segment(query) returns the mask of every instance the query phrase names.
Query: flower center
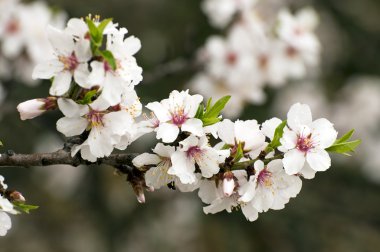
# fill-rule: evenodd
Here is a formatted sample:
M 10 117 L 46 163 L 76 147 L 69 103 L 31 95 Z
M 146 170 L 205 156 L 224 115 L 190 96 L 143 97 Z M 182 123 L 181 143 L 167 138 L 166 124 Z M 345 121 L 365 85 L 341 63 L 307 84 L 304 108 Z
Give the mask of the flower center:
M 293 58 L 297 56 L 298 52 L 297 49 L 291 46 L 288 46 L 286 49 L 286 54 L 289 58 Z
M 259 174 L 257 179 L 259 184 L 265 186 L 265 187 L 269 187 L 272 186 L 273 182 L 271 178 L 272 177 L 272 173 L 266 169 L 263 169 Z
M 91 125 L 91 127 L 105 126 L 104 125 L 102 119 L 105 114 L 104 112 L 100 112 L 95 110 L 90 110 L 90 111 L 86 116 L 86 117 L 88 121 Z
M 297 144 L 296 148 L 299 150 L 303 152 L 307 152 L 311 149 L 314 148 L 314 144 L 311 137 L 311 134 L 309 134 L 309 135 L 305 137 L 306 136 L 299 136 L 298 141 L 297 139 Z
M 188 118 L 187 119 L 187 114 L 184 113 L 184 109 L 183 108 L 179 108 L 181 109 L 177 109 L 173 114 L 172 112 L 172 123 L 178 126 L 180 126 L 185 123 Z
M 197 158 L 197 156 L 199 156 L 202 152 L 202 150 L 198 147 L 200 146 L 193 146 L 191 147 L 186 151 L 187 157 Z
M 237 54 L 233 52 L 229 52 L 226 57 L 226 60 L 229 65 L 235 65 L 237 61 Z
M 18 20 L 14 19 L 10 20 L 7 24 L 5 29 L 6 31 L 6 33 L 10 34 L 14 34 L 18 32 L 20 28 L 20 26 Z
M 64 69 L 72 72 L 73 71 L 76 69 L 79 64 L 78 60 L 74 52 L 69 56 L 68 57 L 64 56 L 58 56 L 59 61 L 63 63 L 64 65 Z

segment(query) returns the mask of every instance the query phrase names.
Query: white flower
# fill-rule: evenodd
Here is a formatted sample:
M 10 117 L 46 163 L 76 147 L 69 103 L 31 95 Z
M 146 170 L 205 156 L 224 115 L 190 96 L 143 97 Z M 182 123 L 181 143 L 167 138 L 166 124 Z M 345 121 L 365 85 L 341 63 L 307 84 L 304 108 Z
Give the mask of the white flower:
M 231 146 L 237 147 L 241 143 L 244 152 L 249 154 L 252 158 L 256 158 L 265 145 L 265 137 L 261 131 L 260 132 L 259 126 L 256 120 L 250 120 L 244 121 L 238 120 L 234 123 L 227 119 L 226 119 L 219 123 L 218 134 L 219 138 L 225 143 Z
M 331 165 L 331 160 L 328 153 L 325 149 L 332 145 L 335 141 L 337 137 L 337 132 L 329 121 L 323 118 L 312 121 L 312 117 L 310 109 L 308 105 L 297 103 L 292 106 L 289 111 L 287 117 L 287 122 L 289 129 L 285 127 L 283 136 L 280 141 L 285 152 L 283 162 L 284 167 L 287 174 L 291 175 L 306 172 L 310 175 L 304 176 L 307 178 L 313 178 L 316 171 L 326 171 Z M 304 169 L 305 161 L 307 161 L 307 164 Z
M 165 99 L 160 102 L 149 103 L 146 107 L 152 111 L 160 122 L 157 128 L 157 139 L 162 139 L 163 142 L 168 143 L 175 141 L 181 129 L 183 131 L 189 132 L 197 136 L 201 136 L 204 134 L 202 126 L 203 124 L 201 120 L 194 117 L 199 106 L 203 99 L 202 95 L 189 95 L 188 90 L 180 92 L 173 90 L 170 94 L 168 99 Z
M 0 210 L 0 236 L 5 236 L 10 228 L 12 227 L 11 219 L 8 214 Z
M 219 28 L 223 28 L 230 22 L 234 14 L 238 12 L 249 11 L 253 7 L 257 0 L 241 0 L 237 1 L 233 0 L 205 0 L 202 4 L 202 8 L 204 12 L 208 15 L 212 24 L 213 25 Z
M 192 184 L 197 181 L 195 173 L 195 163 L 199 166 L 202 176 L 206 178 L 210 178 L 211 177 L 219 172 L 219 163 L 223 162 L 225 158 L 229 155 L 229 151 L 219 151 L 213 148 L 208 145 L 208 141 L 206 136 L 202 136 L 201 138 L 191 135 L 184 140 L 180 142 L 180 148 L 175 152 L 171 155 L 172 167 L 168 170 L 168 174 L 178 176 L 183 184 Z
M 272 161 L 265 166 L 261 160 L 255 162 L 254 166 L 255 168 L 255 175 L 251 177 L 246 186 L 239 188 L 239 194 L 243 195 L 239 199 L 239 200 L 248 204 L 243 207 L 253 207 L 259 212 L 267 212 L 270 208 L 278 210 L 282 209 L 291 197 L 295 197 L 300 191 L 302 186 L 302 182 L 300 178 L 296 176 L 286 174 L 283 168 L 281 160 L 277 159 Z
M 60 96 L 64 94 L 69 90 L 73 76 L 77 84 L 85 88 L 89 88 L 87 81 L 88 75 L 88 66 L 87 62 L 91 59 L 92 55 L 90 48 L 90 42 L 86 39 L 82 39 L 75 42 L 72 35 L 68 34 L 53 27 L 49 26 L 47 31 L 49 39 L 55 51 L 55 58 L 43 63 L 38 64 L 33 71 L 33 79 L 49 79 L 54 77 L 52 85 L 49 91 L 51 95 Z
M 108 156 L 110 155 L 114 147 L 119 147 L 120 141 L 124 141 L 128 143 L 127 139 L 123 139 L 123 137 L 132 138 L 134 128 L 133 123 L 133 119 L 126 110 L 114 111 L 115 112 L 106 111 L 108 104 L 100 102 L 94 102 L 88 106 L 76 104 L 73 100 L 60 98 L 58 102 L 59 107 L 65 116 L 57 121 L 57 130 L 59 131 L 68 137 L 82 134 L 86 129 L 91 131 L 90 132 L 86 141 L 72 150 L 72 155 L 75 155 L 80 149 L 83 158 L 93 162 L 98 158 Z M 126 143 L 121 145 L 126 148 Z

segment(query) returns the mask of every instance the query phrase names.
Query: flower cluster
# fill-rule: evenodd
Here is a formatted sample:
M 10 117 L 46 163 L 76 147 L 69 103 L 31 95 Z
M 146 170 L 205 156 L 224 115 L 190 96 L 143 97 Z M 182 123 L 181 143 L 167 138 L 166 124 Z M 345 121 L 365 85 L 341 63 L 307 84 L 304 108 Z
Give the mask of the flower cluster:
M 209 204 L 204 209 L 204 213 L 215 213 L 224 210 L 230 212 L 236 208 L 240 208 L 248 220 L 253 221 L 257 219 L 259 213 L 273 209 L 277 210 L 283 208 L 290 198 L 296 197 L 301 189 L 302 183 L 301 178 L 312 179 L 317 171 L 326 171 L 331 165 L 331 160 L 327 151 L 337 152 L 334 146 L 337 138 L 337 132 L 329 121 L 323 118 L 313 121 L 310 109 L 308 105 L 296 103 L 290 108 L 286 121 L 275 118 L 266 121 L 260 125 L 256 120 L 238 120 L 234 122 L 227 119 L 222 120 L 220 113 L 230 97 L 224 97 L 213 105 L 210 99 L 204 107 L 201 95 L 191 95 L 186 91 L 173 91 L 168 98 L 158 102 L 149 103 L 146 107 L 152 111 L 152 118 L 139 123 L 139 133 L 155 132 L 157 139 L 163 141 L 155 146 L 152 153 L 144 153 L 136 157 L 133 161 L 134 166 L 145 173 L 145 182 L 147 187 L 156 189 L 166 186 L 177 188 L 181 191 L 193 191 L 199 188 L 199 196 L 204 203 Z
M 23 3 L 17 0 L 1 0 L 0 5 L 0 79 L 7 79 L 12 76 L 18 76 L 24 83 L 33 84 L 30 76 L 34 66 L 38 63 L 49 58 L 53 55 L 53 49 L 50 45 L 45 32 L 46 27 L 49 23 L 55 26 L 62 27 L 65 21 L 66 16 L 63 12 L 53 11 L 43 2 L 38 1 L 31 3 Z
M 320 52 L 320 43 L 314 31 L 318 23 L 318 17 L 314 10 L 310 8 L 303 9 L 294 14 L 290 13 L 288 9 L 283 9 L 279 12 L 275 21 L 271 22 L 260 17 L 255 6 L 255 0 L 234 1 L 230 0 L 205 0 L 203 8 L 210 18 L 211 22 L 219 27 L 224 27 L 238 14 L 236 20 L 228 29 L 226 37 L 213 35 L 209 38 L 204 46 L 199 52 L 198 56 L 199 60 L 204 67 L 203 71 L 197 74 L 190 83 L 192 89 L 204 95 L 211 94 L 222 97 L 228 94 L 233 95 L 226 115 L 237 117 L 241 112 L 245 103 L 262 104 L 266 98 L 264 90 L 265 86 L 276 87 L 283 86 L 288 80 L 305 78 L 308 68 L 318 67 Z
M 69 20 L 65 29 L 61 30 L 49 25 L 47 29 L 47 35 L 54 52 L 53 56 L 47 61 L 39 63 L 33 70 L 33 79 L 49 79 L 53 81 L 49 91 L 50 96 L 46 98 L 36 99 L 24 102 L 17 106 L 22 120 L 34 118 L 48 110 L 59 109 L 65 116 L 57 121 L 57 130 L 67 137 L 81 136 L 82 142 L 72 147 L 72 153 L 73 157 L 77 152 L 81 153 L 82 158 L 94 162 L 98 158 L 109 156 L 114 148 L 125 149 L 134 139 L 136 126 L 134 118 L 140 115 L 142 106 L 133 87 L 142 80 L 142 69 L 138 66 L 134 55 L 141 47 L 140 40 L 133 36 L 125 37 L 127 33 L 127 28 L 120 28 L 109 19 L 101 21 L 97 18 L 86 17 L 86 20 L 74 18 Z

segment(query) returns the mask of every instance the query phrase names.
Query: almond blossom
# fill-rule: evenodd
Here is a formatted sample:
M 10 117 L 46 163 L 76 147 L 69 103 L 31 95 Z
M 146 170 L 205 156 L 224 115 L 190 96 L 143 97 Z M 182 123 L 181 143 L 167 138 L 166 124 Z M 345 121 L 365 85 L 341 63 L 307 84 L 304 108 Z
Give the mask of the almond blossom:
M 324 118 L 318 119 L 312 122 L 312 115 L 308 105 L 297 103 L 292 106 L 289 111 L 287 117 L 288 128 L 285 127 L 283 137 L 280 139 L 284 153 L 283 163 L 286 174 L 293 175 L 301 172 L 307 174 L 305 178 L 313 178 L 316 171 L 326 171 L 331 165 L 331 160 L 328 153 L 325 149 L 331 146 L 335 141 L 337 137 L 337 131 L 334 129 L 333 124 Z M 307 164 L 305 165 L 305 160 Z
M 196 136 L 201 136 L 204 134 L 203 129 L 203 124 L 201 120 L 194 117 L 200 104 L 204 98 L 200 95 L 190 95 L 188 90 L 179 92 L 175 90 L 170 93 L 169 99 L 165 99 L 160 102 L 155 102 L 149 103 L 146 107 L 152 111 L 160 123 L 156 129 L 157 133 L 157 139 L 161 139 L 165 143 L 170 143 L 176 140 L 180 131 L 188 132 L 193 134 Z

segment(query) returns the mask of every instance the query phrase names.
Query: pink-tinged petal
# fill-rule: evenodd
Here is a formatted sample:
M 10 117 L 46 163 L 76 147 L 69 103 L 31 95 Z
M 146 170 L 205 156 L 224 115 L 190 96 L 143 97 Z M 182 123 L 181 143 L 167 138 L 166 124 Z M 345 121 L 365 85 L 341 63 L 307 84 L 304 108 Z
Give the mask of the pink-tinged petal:
M 272 140 L 274 136 L 275 131 L 276 129 L 282 122 L 280 119 L 276 118 L 272 118 L 272 119 L 265 121 L 262 125 L 261 130 L 265 136 Z
M 235 143 L 235 136 L 234 131 L 235 133 L 234 127 L 234 123 L 231 121 L 227 119 L 226 119 L 219 123 L 218 128 L 218 135 L 221 140 L 227 144 L 232 145 L 236 144 Z
M 308 105 L 304 104 L 297 103 L 293 105 L 292 105 L 287 115 L 287 123 L 291 129 L 296 130 L 302 125 L 308 125 L 312 123 L 312 116 L 311 111 Z
M 191 160 L 187 158 L 186 153 L 185 153 L 181 151 L 176 151 L 178 152 L 173 153 L 171 157 L 172 165 L 173 166 L 168 169 L 168 174 L 177 176 L 183 184 L 191 184 L 196 182 L 196 177 L 194 173 L 195 169 L 195 165 Z
M 87 105 L 82 105 L 78 104 L 74 101 L 70 99 L 63 98 L 59 98 L 58 100 L 58 104 L 59 108 L 63 114 L 67 117 L 77 117 L 82 116 L 88 113 L 89 111 L 89 109 Z
M 72 77 L 71 73 L 67 71 L 64 71 L 57 74 L 54 79 L 51 87 L 49 91 L 50 95 L 57 96 L 61 96 L 65 94 L 69 89 L 71 84 L 72 78 Z
M 77 84 L 84 88 L 89 89 L 93 86 L 89 83 L 88 84 L 88 79 L 90 72 L 89 72 L 87 63 L 83 63 L 85 64 L 79 64 L 75 70 L 74 73 L 74 79 Z
M 102 62 L 97 61 L 93 61 L 91 64 L 91 72 L 88 78 L 87 82 L 92 85 L 97 85 L 101 87 L 105 86 L 104 85 L 105 74 L 104 63 Z
M 171 118 L 170 113 L 169 113 L 167 108 L 162 105 L 161 103 L 157 102 L 153 102 L 148 104 L 147 103 L 146 108 L 147 108 L 152 111 L 153 111 L 157 118 L 160 122 L 166 122 L 171 120 Z
M 292 131 L 287 128 L 285 128 L 284 131 L 282 138 L 280 140 L 281 145 L 282 149 L 284 148 L 288 150 L 292 149 L 296 147 L 298 138 L 297 134 L 293 131 Z
M 59 132 L 63 133 L 66 137 L 70 137 L 74 136 L 79 135 L 84 132 L 88 125 L 88 121 L 84 118 L 80 117 L 68 118 L 69 117 L 64 117 L 58 120 L 56 125 Z
M 207 148 L 209 149 L 203 149 L 200 155 L 196 157 L 196 163 L 198 164 L 201 171 L 203 177 L 208 178 L 212 177 L 213 175 L 218 173 L 220 169 L 218 161 L 219 157 L 218 153 L 214 150 L 211 148 Z
M 326 171 L 331 165 L 331 160 L 328 153 L 325 150 L 321 149 L 315 149 L 312 151 L 307 153 L 306 158 L 307 161 L 311 168 L 316 171 Z
M 47 61 L 39 64 L 35 67 L 32 74 L 32 78 L 35 79 L 49 79 L 53 77 L 58 73 L 64 70 L 64 65 L 63 63 L 59 61 L 54 59 L 54 60 Z
M 257 220 L 258 216 L 258 211 L 250 204 L 245 204 L 247 205 L 243 205 L 241 208 L 242 211 L 247 220 L 251 221 L 252 222 L 256 220 Z
M 282 160 L 286 174 L 293 175 L 299 173 L 303 167 L 305 163 L 305 154 L 297 149 L 294 149 L 289 151 L 284 154 L 284 159 Z
M 71 54 L 74 50 L 74 41 L 72 36 L 66 33 L 51 26 L 48 26 L 47 31 L 48 38 L 51 43 L 53 47 L 59 54 L 64 55 L 71 55 Z
M 188 149 L 192 147 L 199 146 L 199 141 L 201 140 L 197 137 L 193 135 L 191 135 L 185 139 L 184 140 L 180 142 L 181 150 L 184 151 L 188 151 Z
M 165 146 L 165 145 L 161 143 L 156 143 L 158 144 L 154 147 L 153 152 L 160 156 L 160 157 L 164 157 L 169 158 L 175 151 L 175 147 L 173 146 L 168 146 L 170 145 Z
M 154 154 L 147 153 L 143 153 L 135 157 L 132 161 L 133 165 L 137 167 L 142 167 L 148 165 L 156 165 L 161 161 L 160 157 Z
M 203 128 L 203 124 L 201 120 L 200 119 L 192 118 L 190 119 L 189 119 L 181 126 L 181 130 L 187 132 L 189 132 L 197 136 L 202 136 L 204 133 Z
M 324 149 L 330 147 L 336 140 L 338 133 L 334 128 L 332 123 L 327 120 L 327 119 L 322 118 L 316 120 L 311 124 L 313 141 L 315 141 L 318 147 L 322 149 Z
M 161 123 L 158 128 L 157 131 L 157 136 L 156 134 L 157 139 L 163 139 L 161 140 L 165 143 L 171 143 L 175 141 L 178 136 L 179 132 L 179 128 L 176 126 L 172 124 L 168 123 Z
M 84 63 L 86 63 L 92 58 L 92 54 L 90 46 L 90 40 L 86 39 L 80 39 L 82 40 L 78 40 L 75 45 L 75 54 L 79 62 Z

